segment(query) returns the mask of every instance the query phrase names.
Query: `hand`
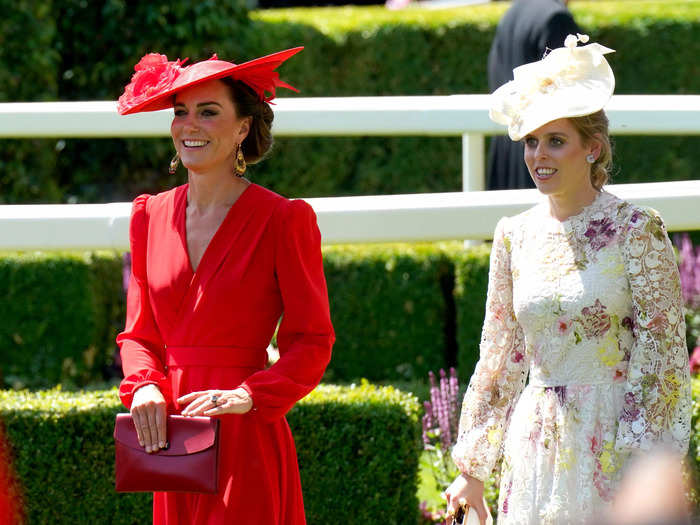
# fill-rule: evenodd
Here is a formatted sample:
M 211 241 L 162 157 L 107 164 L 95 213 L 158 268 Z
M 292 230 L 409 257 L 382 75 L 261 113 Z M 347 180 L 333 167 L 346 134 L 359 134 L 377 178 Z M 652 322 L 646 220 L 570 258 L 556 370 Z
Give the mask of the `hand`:
M 184 416 L 216 416 L 226 414 L 245 414 L 253 408 L 253 401 L 247 391 L 242 388 L 238 388 L 234 390 L 209 390 L 193 392 L 177 399 L 178 404 L 188 404 L 180 414 Z
M 134 394 L 131 409 L 131 415 L 134 422 L 137 433 L 139 444 L 145 448 L 146 452 L 150 453 L 155 452 L 166 446 L 166 402 L 159 388 L 153 384 L 148 384 L 136 390 Z
M 484 487 L 483 482 L 471 476 L 464 474 L 460 474 L 446 490 L 444 495 L 447 501 L 447 513 L 448 519 L 455 515 L 460 506 L 465 507 L 465 515 L 468 510 L 468 506 L 474 508 L 478 516 L 481 525 L 485 525 L 488 514 L 487 510 L 484 504 Z

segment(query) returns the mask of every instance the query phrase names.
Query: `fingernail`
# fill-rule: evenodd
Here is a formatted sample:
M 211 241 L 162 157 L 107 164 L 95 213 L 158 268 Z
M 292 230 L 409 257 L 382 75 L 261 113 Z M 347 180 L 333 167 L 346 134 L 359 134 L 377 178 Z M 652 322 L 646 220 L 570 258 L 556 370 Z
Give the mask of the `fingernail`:
M 166 442 L 162 441 L 159 443 L 159 447 L 161 448 L 165 448 L 165 443 Z
M 152 448 L 151 446 L 147 446 L 146 449 L 147 453 L 151 453 L 152 452 Z

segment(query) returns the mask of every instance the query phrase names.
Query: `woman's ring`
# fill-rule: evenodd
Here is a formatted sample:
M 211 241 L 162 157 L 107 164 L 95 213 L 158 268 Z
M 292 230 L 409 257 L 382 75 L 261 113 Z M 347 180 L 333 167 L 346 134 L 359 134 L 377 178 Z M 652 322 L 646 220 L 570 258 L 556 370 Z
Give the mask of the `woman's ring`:
M 216 408 L 218 400 L 218 396 L 216 395 L 212 395 L 211 398 L 211 402 Z

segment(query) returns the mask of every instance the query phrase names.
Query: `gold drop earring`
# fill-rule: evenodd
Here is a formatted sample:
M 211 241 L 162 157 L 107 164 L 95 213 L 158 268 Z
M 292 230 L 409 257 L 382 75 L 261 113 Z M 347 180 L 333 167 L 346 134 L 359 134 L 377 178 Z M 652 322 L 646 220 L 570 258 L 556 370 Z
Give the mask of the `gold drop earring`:
M 171 175 L 175 175 L 180 160 L 178 152 L 177 151 L 171 160 L 169 166 L 169 170 L 168 170 Z
M 246 164 L 242 149 L 242 145 L 239 143 L 237 146 L 237 150 L 234 169 L 234 174 L 239 178 L 243 177 L 247 167 Z

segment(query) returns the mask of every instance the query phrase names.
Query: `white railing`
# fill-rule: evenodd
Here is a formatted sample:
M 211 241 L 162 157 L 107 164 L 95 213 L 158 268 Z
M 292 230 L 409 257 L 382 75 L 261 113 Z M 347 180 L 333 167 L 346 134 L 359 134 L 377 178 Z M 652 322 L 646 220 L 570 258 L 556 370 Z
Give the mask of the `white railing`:
M 340 197 L 307 199 L 316 212 L 324 244 L 366 242 L 413 241 L 430 241 L 454 239 L 489 240 L 498 218 L 516 214 L 539 202 L 542 197 L 536 190 L 508 190 L 358 197 Z M 108 204 L 24 205 L 0 206 L 0 250 L 59 250 L 128 249 L 128 229 L 131 203 Z M 700 181 L 612 185 L 607 190 L 637 204 L 651 206 L 658 210 L 664 218 L 667 228 L 672 231 L 700 229 Z
M 341 98 L 276 98 L 274 133 L 279 136 L 461 136 L 463 143 L 463 191 L 484 190 L 484 136 L 504 133 L 504 128 L 488 119 L 488 95 L 452 95 L 448 96 L 351 97 Z M 55 138 L 168 137 L 172 115 L 171 110 L 123 116 L 117 115 L 115 102 L 0 103 L 0 138 Z M 615 135 L 700 135 L 700 95 L 614 95 L 606 108 L 611 124 L 611 133 Z
M 430 97 L 377 97 L 276 99 L 274 133 L 279 136 L 463 136 L 463 192 L 454 193 L 308 199 L 317 212 L 324 241 L 330 243 L 434 240 L 449 239 L 488 239 L 499 217 L 516 213 L 534 204 L 540 198 L 535 190 L 483 192 L 484 186 L 484 136 L 503 132 L 502 128 L 488 119 L 488 95 L 455 95 Z M 0 205 L 0 250 L 128 248 L 129 202 L 98 205 Z M 0 138 L 168 137 L 172 114 L 169 110 L 121 117 L 116 112 L 114 102 L 58 102 L 54 103 L 0 103 Z M 606 108 L 614 135 L 700 135 L 700 96 L 615 95 Z M 662 213 L 670 230 L 700 229 L 700 181 L 610 186 L 610 191 L 639 204 L 650 205 Z

